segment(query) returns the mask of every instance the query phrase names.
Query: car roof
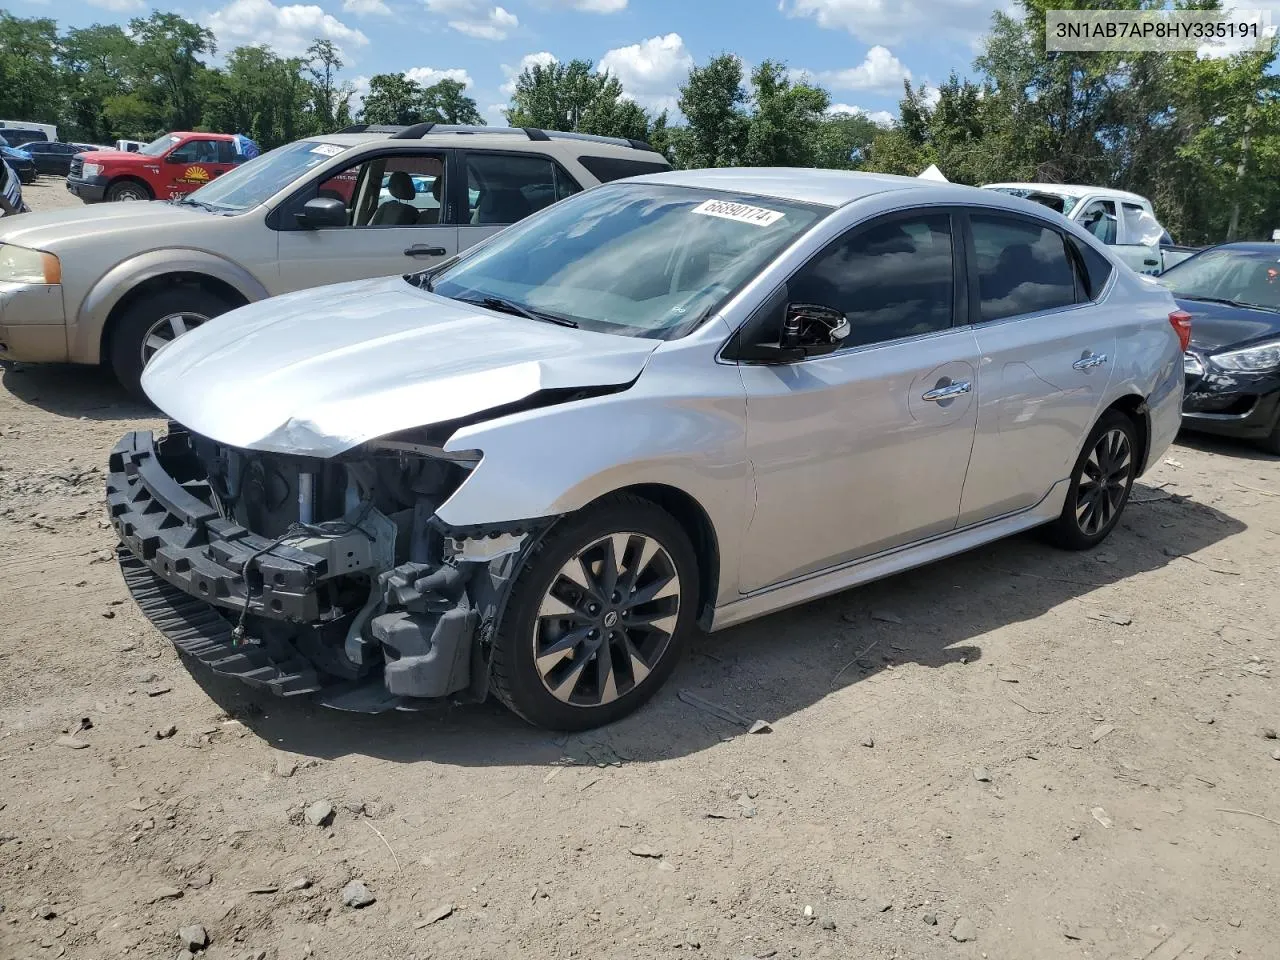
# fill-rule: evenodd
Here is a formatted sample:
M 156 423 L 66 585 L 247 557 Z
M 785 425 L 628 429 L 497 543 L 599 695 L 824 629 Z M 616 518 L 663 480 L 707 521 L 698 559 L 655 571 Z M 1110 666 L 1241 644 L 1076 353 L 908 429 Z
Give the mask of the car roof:
M 546 152 L 547 148 L 557 152 L 589 153 L 654 161 L 667 159 L 642 142 L 623 139 L 527 128 L 491 127 L 436 124 L 421 124 L 410 127 L 399 126 L 355 125 L 334 133 L 310 136 L 306 140 L 351 147 L 394 139 L 398 145 L 418 144 L 434 147 L 454 147 L 465 146 L 478 149 Z
M 1146 198 L 1131 192 L 1102 187 L 1071 184 L 1020 182 L 984 184 L 983 189 L 1010 188 L 1023 189 L 1069 197 L 1079 198 L 1088 195 L 1146 203 Z
M 743 193 L 794 201 L 839 206 L 876 194 L 891 191 L 919 191 L 922 202 L 973 202 L 1024 209 L 1020 204 L 1003 202 L 1018 199 L 968 186 L 903 176 L 810 168 L 766 167 L 731 167 L 674 171 L 640 175 L 629 180 Z
M 205 132 L 181 131 L 171 131 L 168 136 L 184 137 L 197 136 L 208 139 L 227 140 L 233 140 L 236 136 L 232 134 Z M 127 142 L 144 142 L 142 141 L 124 141 Z

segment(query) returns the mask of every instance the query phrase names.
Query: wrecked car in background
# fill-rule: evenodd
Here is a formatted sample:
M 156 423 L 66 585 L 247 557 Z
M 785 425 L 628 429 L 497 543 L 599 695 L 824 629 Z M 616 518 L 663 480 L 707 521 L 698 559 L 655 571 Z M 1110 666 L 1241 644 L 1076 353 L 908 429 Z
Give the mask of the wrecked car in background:
M 127 585 L 148 617 L 182 650 L 223 674 L 348 710 L 412 709 L 433 698 L 480 699 L 490 691 L 531 723 L 575 730 L 618 720 L 648 699 L 672 671 L 695 626 L 717 630 L 1040 525 L 1072 550 L 1098 545 L 1118 523 L 1134 479 L 1177 433 L 1187 321 L 1167 291 L 1122 269 L 1092 237 L 1032 203 L 986 191 L 906 178 L 812 170 L 726 169 L 646 175 L 574 195 L 429 271 L 287 295 L 233 311 L 162 348 L 142 376 L 142 388 L 171 422 L 164 438 L 130 432 L 111 454 L 106 494 Z

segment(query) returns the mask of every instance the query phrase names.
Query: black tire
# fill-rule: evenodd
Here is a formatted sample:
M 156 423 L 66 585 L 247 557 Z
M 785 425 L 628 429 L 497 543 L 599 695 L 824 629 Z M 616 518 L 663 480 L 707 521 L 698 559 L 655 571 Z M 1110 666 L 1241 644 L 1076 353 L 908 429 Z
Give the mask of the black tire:
M 694 630 L 698 601 L 698 563 L 687 533 L 668 513 L 644 498 L 621 494 L 609 496 L 560 521 L 534 549 L 517 578 L 495 635 L 491 679 L 496 696 L 522 718 L 535 725 L 556 730 L 586 730 L 616 721 L 640 707 L 660 688 L 679 662 Z M 612 556 L 612 547 L 603 546 L 614 534 L 630 534 L 621 558 L 639 569 L 621 571 L 632 579 L 630 597 L 638 597 L 670 583 L 672 573 L 678 590 L 673 628 L 668 632 L 649 626 L 606 619 L 614 607 L 587 613 L 595 594 L 582 593 L 562 573 L 562 568 L 585 550 L 588 556 Z M 581 654 L 578 647 L 548 670 L 546 683 L 535 658 L 535 645 L 544 643 L 544 662 L 550 646 L 593 627 L 610 639 L 581 641 L 582 649 L 598 643 L 597 649 Z M 637 618 L 671 622 L 671 597 L 633 606 Z M 553 589 L 572 600 L 575 609 L 568 617 L 538 616 L 545 600 L 551 603 Z M 576 673 L 569 696 L 580 696 L 577 704 L 554 696 L 548 684 Z M 647 539 L 661 547 L 642 569 L 637 562 Z M 601 687 L 602 665 L 597 651 L 611 650 L 606 681 Z M 646 672 L 633 669 L 629 651 L 635 651 Z M 618 696 L 610 700 L 600 694 L 611 686 Z M 629 587 L 623 583 L 615 598 Z
M 1276 425 L 1269 436 L 1257 441 L 1258 446 L 1264 451 L 1276 456 L 1280 456 L 1280 421 Z
M 105 199 L 110 202 L 141 201 L 148 201 L 153 199 L 153 194 L 148 186 L 138 181 L 126 179 L 116 181 L 109 186 L 105 194 Z
M 1048 539 L 1055 545 L 1067 550 L 1086 550 L 1097 546 L 1109 535 L 1118 523 L 1129 498 L 1139 465 L 1138 431 L 1131 418 L 1118 410 L 1108 410 L 1099 420 L 1090 434 L 1073 468 L 1072 479 L 1060 517 L 1045 529 Z M 1105 450 L 1099 451 L 1099 444 L 1105 438 L 1115 438 L 1118 434 L 1123 437 L 1124 461 L 1122 470 L 1119 453 L 1113 462 Z
M 126 390 L 137 399 L 145 401 L 146 397 L 140 386 L 140 378 L 145 365 L 144 344 L 155 325 L 165 318 L 181 314 L 200 318 L 200 323 L 233 309 L 237 305 L 196 286 L 188 285 L 175 285 L 150 294 L 143 295 L 129 305 L 112 330 L 107 351 L 107 361 L 117 379 Z

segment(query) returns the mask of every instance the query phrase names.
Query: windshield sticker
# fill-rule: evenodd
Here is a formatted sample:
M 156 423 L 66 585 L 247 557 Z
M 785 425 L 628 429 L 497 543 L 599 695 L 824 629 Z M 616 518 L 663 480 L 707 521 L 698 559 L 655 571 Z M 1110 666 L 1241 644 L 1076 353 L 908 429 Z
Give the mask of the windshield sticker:
M 692 209 L 693 213 L 717 217 L 760 226 L 769 226 L 786 216 L 783 212 L 745 204 L 719 200 L 707 200 Z
M 336 156 L 343 152 L 345 148 L 339 145 L 322 143 L 312 148 L 310 152 L 314 154 L 318 154 L 331 157 Z

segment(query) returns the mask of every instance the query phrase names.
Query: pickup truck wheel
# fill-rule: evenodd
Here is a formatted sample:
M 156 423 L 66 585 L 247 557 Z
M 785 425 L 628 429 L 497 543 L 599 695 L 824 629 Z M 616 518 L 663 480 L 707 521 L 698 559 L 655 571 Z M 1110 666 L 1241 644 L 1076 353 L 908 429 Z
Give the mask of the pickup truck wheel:
M 130 306 L 114 329 L 110 341 L 108 361 L 119 382 L 136 398 L 146 400 L 139 384 L 144 366 L 158 350 L 181 335 L 236 306 L 206 291 L 190 287 L 175 287 L 141 297 Z
M 677 664 L 693 630 L 698 588 L 697 560 L 687 534 L 671 516 L 650 501 L 628 495 L 614 495 L 560 521 L 535 548 L 516 580 L 494 638 L 492 682 L 496 695 L 521 717 L 536 725 L 558 730 L 584 730 L 616 721 L 638 708 L 656 692 Z
M 130 180 L 123 180 L 110 185 L 105 194 L 105 200 L 113 202 L 130 202 L 148 201 L 152 199 L 150 190 L 143 184 Z

